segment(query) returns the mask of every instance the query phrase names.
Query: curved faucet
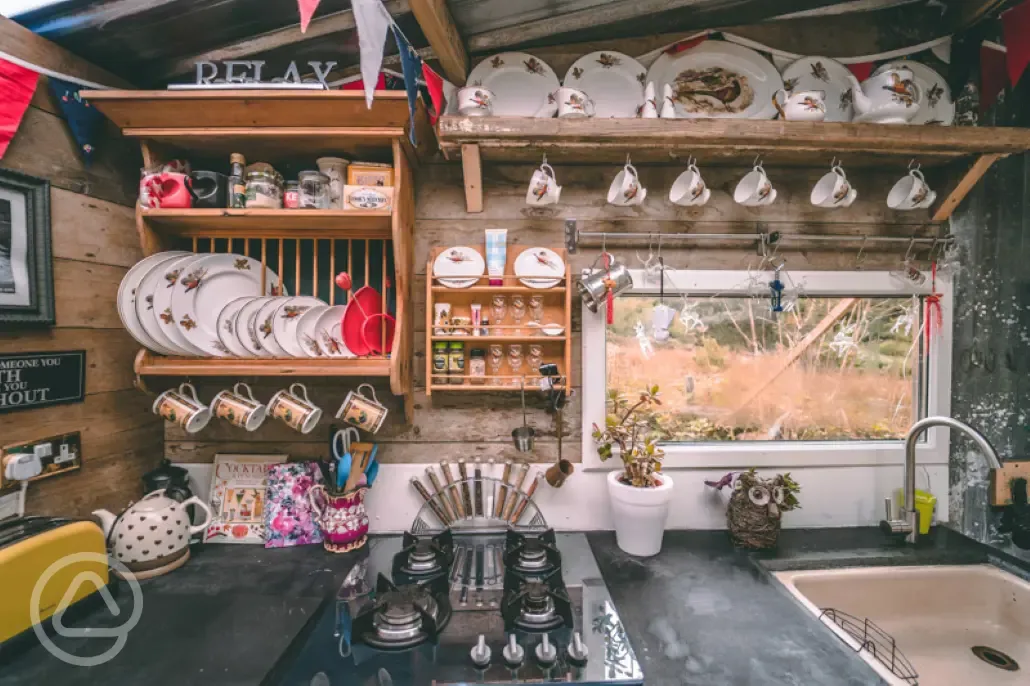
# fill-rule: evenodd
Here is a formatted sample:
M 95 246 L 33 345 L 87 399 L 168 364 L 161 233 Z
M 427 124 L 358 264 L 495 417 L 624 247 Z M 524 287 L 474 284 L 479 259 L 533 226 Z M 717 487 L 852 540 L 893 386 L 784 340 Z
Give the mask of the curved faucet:
M 950 417 L 937 416 L 922 419 L 913 424 L 905 437 L 905 469 L 903 519 L 897 519 L 892 516 L 891 498 L 887 498 L 887 520 L 881 521 L 880 528 L 889 534 L 905 535 L 905 540 L 913 544 L 917 542 L 919 533 L 919 514 L 915 507 L 916 473 L 916 448 L 918 439 L 926 429 L 936 426 L 943 426 L 960 431 L 968 435 L 977 444 L 991 468 L 999 470 L 1002 466 L 995 450 L 988 440 L 978 431 L 965 423 Z

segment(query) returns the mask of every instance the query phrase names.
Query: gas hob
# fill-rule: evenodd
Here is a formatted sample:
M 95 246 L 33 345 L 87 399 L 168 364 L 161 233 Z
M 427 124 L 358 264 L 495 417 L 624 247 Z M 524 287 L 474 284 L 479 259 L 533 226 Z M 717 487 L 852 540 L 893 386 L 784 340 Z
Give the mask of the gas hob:
M 600 686 L 643 683 L 643 675 L 584 535 L 555 533 L 550 530 L 518 530 L 502 534 L 441 534 L 371 539 L 366 556 L 354 565 L 336 596 L 327 600 L 264 683 L 270 686 L 455 686 L 467 684 L 516 684 L 557 682 Z

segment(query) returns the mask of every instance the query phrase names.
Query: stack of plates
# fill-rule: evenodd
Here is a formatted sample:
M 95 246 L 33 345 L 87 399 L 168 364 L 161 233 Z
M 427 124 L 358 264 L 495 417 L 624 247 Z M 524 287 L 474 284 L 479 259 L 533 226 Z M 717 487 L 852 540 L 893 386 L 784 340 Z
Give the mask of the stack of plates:
M 265 267 L 265 293 L 261 289 L 261 263 L 249 257 L 235 254 L 198 254 L 182 252 L 164 252 L 149 256 L 130 269 L 120 285 L 117 302 L 119 315 L 126 330 L 144 347 L 164 355 L 203 357 L 354 357 L 344 344 L 340 331 L 344 307 L 331 307 L 319 299 L 306 296 L 289 296 L 275 273 Z

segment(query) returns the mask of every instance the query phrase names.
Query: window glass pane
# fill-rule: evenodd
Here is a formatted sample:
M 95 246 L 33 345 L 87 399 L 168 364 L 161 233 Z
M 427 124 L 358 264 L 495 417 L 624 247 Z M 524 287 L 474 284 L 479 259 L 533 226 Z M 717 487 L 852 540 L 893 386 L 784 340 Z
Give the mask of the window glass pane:
M 920 334 L 921 302 L 914 298 L 813 297 L 797 300 L 790 311 L 771 315 L 768 299 L 742 297 L 666 298 L 666 302 L 677 310 L 666 342 L 654 341 L 654 306 L 660 303 L 652 296 L 622 296 L 615 300 L 613 326 L 608 328 L 606 348 L 607 388 L 632 396 L 647 385 L 660 385 L 662 405 L 656 415 L 665 442 L 753 441 L 900 440 L 925 406 L 925 375 Z M 642 349 L 642 342 L 654 351 L 649 357 Z

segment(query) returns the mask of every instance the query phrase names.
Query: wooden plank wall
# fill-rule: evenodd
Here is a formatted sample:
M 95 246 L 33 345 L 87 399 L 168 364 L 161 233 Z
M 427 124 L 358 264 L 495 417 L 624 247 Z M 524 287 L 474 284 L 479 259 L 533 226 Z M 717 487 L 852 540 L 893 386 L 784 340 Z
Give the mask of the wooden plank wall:
M 83 468 L 76 473 L 40 480 L 29 487 L 27 509 L 32 513 L 82 517 L 97 507 L 120 508 L 141 494 L 140 476 L 158 463 L 162 454 L 163 426 L 150 412 L 150 401 L 133 387 L 132 360 L 138 346 L 122 328 L 114 305 L 118 286 L 127 269 L 141 258 L 134 218 L 135 185 L 140 163 L 138 148 L 108 127 L 91 165 L 86 167 L 50 93 L 46 79 L 41 77 L 35 97 L 0 166 L 51 180 L 51 217 L 56 315 L 56 327 L 44 330 L 0 330 L 0 353 L 86 349 L 86 398 L 83 403 L 0 415 L 0 441 L 9 444 L 75 431 L 83 432 Z
M 467 215 L 460 163 L 436 164 L 420 168 L 417 178 L 414 297 L 416 414 L 413 426 L 404 426 L 402 408 L 383 384 L 377 384 L 378 395 L 392 410 L 377 439 L 381 445 L 379 459 L 385 463 L 422 463 L 448 459 L 522 458 L 511 447 L 510 431 L 522 421 L 517 394 L 435 392 L 430 399 L 425 394 L 425 273 L 428 254 L 433 246 L 482 245 L 486 228 L 508 228 L 509 244 L 561 246 L 565 218 L 577 218 L 586 231 L 669 232 L 754 232 L 760 224 L 768 230 L 799 231 L 798 221 L 829 221 L 835 224 L 817 228 L 825 233 L 913 235 L 927 232 L 925 213 L 897 213 L 886 209 L 886 193 L 903 170 L 848 172 L 861 196 L 851 208 L 832 211 L 814 209 L 807 200 L 812 186 L 826 170 L 782 169 L 766 164 L 779 195 L 775 205 L 759 210 L 734 205 L 731 190 L 746 169 L 701 168 L 714 194 L 708 205 L 700 209 L 681 208 L 667 201 L 668 188 L 681 170 L 671 167 L 641 168 L 641 177 L 650 194 L 642 207 L 618 208 L 605 204 L 606 190 L 617 167 L 566 167 L 553 160 L 559 181 L 564 187 L 560 203 L 552 208 L 530 208 L 523 202 L 533 166 L 520 165 L 487 166 L 484 172 L 484 213 Z M 217 452 L 281 452 L 307 459 L 326 454 L 332 416 L 356 381 L 336 380 L 309 383 L 313 398 L 327 415 L 310 435 L 302 436 L 271 419 L 253 434 L 218 421 L 194 436 L 173 427 L 166 428 L 166 456 L 177 462 L 210 463 Z M 753 248 L 737 245 L 698 250 L 663 250 L 670 267 L 745 269 L 758 261 Z M 529 422 L 540 432 L 533 461 L 550 462 L 557 456 L 557 435 L 552 415 L 545 414 L 539 394 L 530 394 Z M 857 250 L 784 253 L 791 269 L 853 269 Z M 580 461 L 581 407 L 578 395 L 571 398 L 564 416 L 565 456 Z M 578 391 L 580 384 L 580 308 L 574 304 L 572 386 Z M 894 268 L 901 255 L 865 251 L 865 268 Z M 574 272 L 591 265 L 599 249 L 589 247 L 573 257 Z M 202 400 L 208 400 L 234 380 L 199 383 Z M 261 381 L 254 386 L 258 397 L 266 402 L 283 383 Z M 632 249 L 611 247 L 618 256 L 639 267 Z

